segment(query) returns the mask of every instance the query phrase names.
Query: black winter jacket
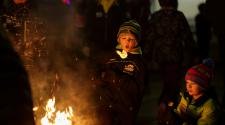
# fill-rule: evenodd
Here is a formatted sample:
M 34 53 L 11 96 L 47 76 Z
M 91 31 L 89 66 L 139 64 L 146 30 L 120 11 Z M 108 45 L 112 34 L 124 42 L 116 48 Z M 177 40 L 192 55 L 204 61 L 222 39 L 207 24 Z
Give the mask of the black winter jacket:
M 123 59 L 115 52 L 103 66 L 101 72 L 101 81 L 102 83 L 99 88 L 100 89 L 99 94 L 99 98 L 100 106 L 112 108 L 115 110 L 120 111 L 130 111 L 135 112 L 139 109 L 141 102 L 145 86 L 147 82 L 147 74 L 145 66 L 145 64 L 141 55 L 142 54 L 134 54 L 128 53 L 128 54 L 127 58 Z

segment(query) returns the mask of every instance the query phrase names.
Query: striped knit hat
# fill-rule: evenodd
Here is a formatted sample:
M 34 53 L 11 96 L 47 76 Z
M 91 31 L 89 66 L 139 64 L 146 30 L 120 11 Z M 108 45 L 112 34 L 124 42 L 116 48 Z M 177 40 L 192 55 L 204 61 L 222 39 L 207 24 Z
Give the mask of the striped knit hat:
M 185 80 L 189 80 L 194 82 L 202 87 L 206 89 L 209 87 L 209 84 L 213 76 L 213 74 L 214 62 L 210 59 L 207 59 L 203 60 L 203 63 L 196 65 L 190 68 L 187 72 L 185 78 Z
M 141 27 L 137 21 L 133 20 L 128 20 L 130 21 L 127 21 L 121 24 L 121 25 L 118 32 L 117 36 L 118 38 L 119 34 L 124 33 L 130 33 L 134 35 L 136 36 L 134 37 L 136 37 L 138 42 L 140 42 L 141 36 Z

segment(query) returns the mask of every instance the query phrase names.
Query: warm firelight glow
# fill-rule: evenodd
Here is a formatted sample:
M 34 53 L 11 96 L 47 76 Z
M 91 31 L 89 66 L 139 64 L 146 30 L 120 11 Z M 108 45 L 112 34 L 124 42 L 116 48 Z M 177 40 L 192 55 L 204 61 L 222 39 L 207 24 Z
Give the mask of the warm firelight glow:
M 72 122 L 73 112 L 72 107 L 68 106 L 70 107 L 66 108 L 66 110 L 61 112 L 62 111 L 57 111 L 57 109 L 55 107 L 55 97 L 51 98 L 53 99 L 49 99 L 45 108 L 46 114 L 45 112 L 45 116 L 41 119 L 41 125 L 70 125 L 74 124 Z
M 37 111 L 38 109 L 37 105 L 36 107 L 33 107 L 33 111 Z

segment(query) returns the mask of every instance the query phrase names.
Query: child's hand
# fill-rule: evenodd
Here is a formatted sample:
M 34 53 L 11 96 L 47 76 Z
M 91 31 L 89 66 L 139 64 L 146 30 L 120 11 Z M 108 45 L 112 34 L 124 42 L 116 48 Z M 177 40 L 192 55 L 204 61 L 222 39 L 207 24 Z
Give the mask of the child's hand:
M 182 104 L 180 106 L 180 116 L 183 121 L 190 122 L 191 123 L 195 123 L 196 118 L 195 117 L 191 110 L 186 106 L 187 105 Z
M 180 108 L 179 106 L 181 114 L 185 114 L 187 109 L 187 106 L 183 104 L 180 104 Z
M 177 108 L 177 109 L 174 110 L 175 113 L 178 114 L 182 121 L 191 122 L 192 122 L 195 116 L 191 110 L 189 109 L 188 105 L 190 100 L 189 99 L 189 98 L 184 95 L 186 93 L 180 93 L 181 97 L 180 103 Z

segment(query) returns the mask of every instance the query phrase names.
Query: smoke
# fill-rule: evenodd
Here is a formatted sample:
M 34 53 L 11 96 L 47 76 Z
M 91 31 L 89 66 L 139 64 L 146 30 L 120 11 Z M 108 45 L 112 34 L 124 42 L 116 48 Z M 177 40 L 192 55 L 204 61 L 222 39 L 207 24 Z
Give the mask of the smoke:
M 35 25 L 40 35 L 38 44 L 42 43 L 42 46 L 34 47 L 33 45 L 32 49 L 41 50 L 38 52 L 43 52 L 44 54 L 40 56 L 34 56 L 34 63 L 32 68 L 28 69 L 29 76 L 31 84 L 32 91 L 34 102 L 34 106 L 41 107 L 35 113 L 36 120 L 38 125 L 41 118 L 44 114 L 44 107 L 49 99 L 54 96 L 56 99 L 56 107 L 61 110 L 65 110 L 65 107 L 72 106 L 75 115 L 74 120 L 77 125 L 95 125 L 95 106 L 92 100 L 92 83 L 89 71 L 90 71 L 87 60 L 87 53 L 83 53 L 83 50 L 87 50 L 84 45 L 85 38 L 85 34 L 82 34 L 76 24 L 75 20 L 77 15 L 75 6 L 71 2 L 71 5 L 66 5 L 60 2 L 62 1 L 50 0 L 41 0 L 36 2 L 37 6 L 36 11 L 32 11 L 31 15 L 35 15 L 38 19 L 40 25 Z M 27 31 L 32 33 L 30 33 L 31 39 L 37 35 L 31 32 L 34 31 Z

